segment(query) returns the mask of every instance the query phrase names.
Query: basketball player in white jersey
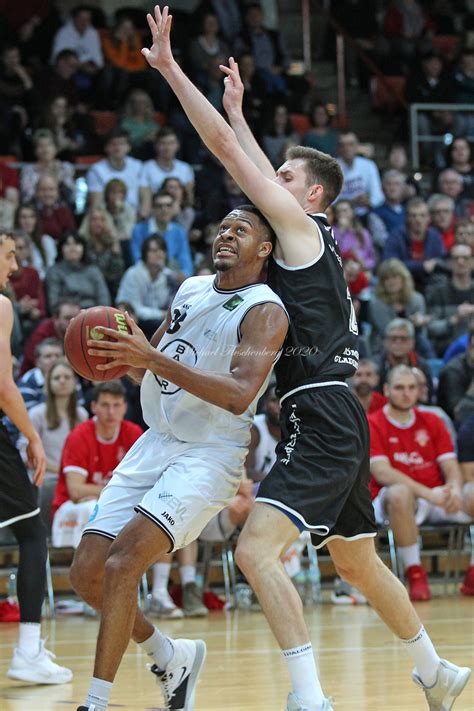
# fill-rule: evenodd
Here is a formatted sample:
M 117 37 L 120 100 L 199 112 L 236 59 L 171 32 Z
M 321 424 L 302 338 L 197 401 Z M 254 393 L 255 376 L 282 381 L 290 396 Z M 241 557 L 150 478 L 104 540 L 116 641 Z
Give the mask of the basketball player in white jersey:
M 150 427 L 124 457 L 98 501 L 97 507 L 86 527 L 70 574 L 73 585 L 86 601 L 102 612 L 93 678 L 83 710 L 104 711 L 107 707 L 113 681 L 131 636 L 151 656 L 167 709 L 193 711 L 196 681 L 205 659 L 205 643 L 199 640 L 171 640 L 151 625 L 137 608 L 137 587 L 144 572 L 164 553 L 179 549 L 196 539 L 211 518 L 229 502 L 238 489 L 250 438 L 250 427 L 259 397 L 265 391 L 273 364 L 280 351 L 288 328 L 288 318 L 281 301 L 261 280 L 262 269 L 272 249 L 272 229 L 256 209 L 249 205 L 234 209 L 221 223 L 212 250 L 217 275 L 188 278 L 177 291 L 168 317 L 149 343 L 140 329 L 128 317 L 131 335 L 102 329 L 113 341 L 88 341 L 90 355 L 105 355 L 110 359 L 104 370 L 122 363 L 131 366 L 131 374 L 142 379 L 141 398 L 144 420 Z
M 253 136 L 241 113 L 243 90 L 236 63 L 231 59 L 229 67 L 221 67 L 226 75 L 224 102 L 231 126 L 188 79 L 172 55 L 170 40 L 171 20 L 166 6 L 162 13 L 157 5 L 154 17 L 147 15 L 153 42 L 151 49 L 141 50 L 150 65 L 158 70 L 169 84 L 201 139 L 270 222 L 277 236 L 276 250 L 269 260 L 268 282 L 283 299 L 291 319 L 283 356 L 276 365 L 275 371 L 282 408 L 282 439 L 277 448 L 277 461 L 260 486 L 256 503 L 238 540 L 237 561 L 254 589 L 285 658 L 293 687 L 287 701 L 287 711 L 328 711 L 331 707 L 321 688 L 300 598 L 280 564 L 280 553 L 305 530 L 309 530 L 315 547 L 327 544 L 339 575 L 359 589 L 393 632 L 400 638 L 415 663 L 413 680 L 423 690 L 431 711 L 448 711 L 465 686 L 472 672 L 440 659 L 402 584 L 377 557 L 374 544 L 376 527 L 368 490 L 369 468 L 369 432 L 365 413 L 345 382 L 358 369 L 357 321 L 343 272 L 340 252 L 324 211 L 337 198 L 344 179 L 336 160 L 321 152 L 301 147 L 290 148 L 285 162 L 276 173 Z

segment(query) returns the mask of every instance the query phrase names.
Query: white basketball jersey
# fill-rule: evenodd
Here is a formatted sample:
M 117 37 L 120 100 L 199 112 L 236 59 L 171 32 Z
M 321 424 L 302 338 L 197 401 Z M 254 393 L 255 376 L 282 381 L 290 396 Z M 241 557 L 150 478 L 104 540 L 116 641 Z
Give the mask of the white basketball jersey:
M 172 321 L 157 348 L 169 357 L 196 369 L 225 374 L 229 373 L 233 353 L 241 338 L 240 327 L 245 315 L 256 305 L 271 302 L 284 307 L 278 296 L 265 284 L 253 284 L 231 291 L 218 289 L 215 283 L 215 276 L 190 277 L 180 287 L 171 306 Z M 141 389 L 141 401 L 144 419 L 151 429 L 163 433 L 168 433 L 180 440 L 188 442 L 201 442 L 247 447 L 250 436 L 250 425 L 254 416 L 258 399 L 266 389 L 270 373 L 254 400 L 246 412 L 238 416 L 200 399 L 148 370 L 143 379 Z
M 255 451 L 255 463 L 254 468 L 256 472 L 267 475 L 276 459 L 276 455 L 275 450 L 278 440 L 273 437 L 268 428 L 265 414 L 260 414 L 255 416 L 253 423 L 257 429 L 259 434 L 259 443 Z

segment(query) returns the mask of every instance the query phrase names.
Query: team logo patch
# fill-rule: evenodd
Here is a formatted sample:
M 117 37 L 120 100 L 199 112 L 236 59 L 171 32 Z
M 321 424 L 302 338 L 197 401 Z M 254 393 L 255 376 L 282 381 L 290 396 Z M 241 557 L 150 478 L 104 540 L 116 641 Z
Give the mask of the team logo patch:
M 429 441 L 429 436 L 427 431 L 423 429 L 421 430 L 417 430 L 415 434 L 415 440 L 421 447 L 425 447 Z
M 195 366 L 197 362 L 198 356 L 197 352 L 193 345 L 181 339 L 176 339 L 166 344 L 161 350 L 161 352 L 166 353 L 167 356 L 175 360 L 191 367 Z M 160 386 L 162 395 L 170 395 L 175 394 L 182 388 L 180 388 L 171 382 L 160 378 L 154 373 L 155 380 Z
M 234 295 L 227 301 L 223 304 L 223 308 L 224 308 L 229 311 L 233 311 L 236 308 L 243 302 L 243 298 L 238 295 Z

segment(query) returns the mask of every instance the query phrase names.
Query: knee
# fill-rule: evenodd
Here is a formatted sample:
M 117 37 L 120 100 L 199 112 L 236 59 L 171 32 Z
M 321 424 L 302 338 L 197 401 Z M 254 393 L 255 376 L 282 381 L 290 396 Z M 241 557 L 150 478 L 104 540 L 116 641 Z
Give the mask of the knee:
M 70 581 L 73 588 L 81 597 L 86 598 L 99 589 L 101 589 L 103 576 L 103 565 L 99 568 L 78 552 L 76 552 L 69 573 Z
M 121 586 L 126 582 L 138 583 L 143 572 L 142 568 L 138 564 L 139 557 L 132 552 L 122 549 L 111 551 L 105 563 L 104 576 L 109 583 L 115 581 Z
M 366 589 L 371 581 L 377 580 L 377 574 L 378 566 L 383 564 L 375 552 L 363 561 L 362 565 L 357 561 L 353 561 L 349 559 L 345 559 L 343 563 L 334 562 L 337 574 L 351 585 L 362 591 Z
M 389 515 L 400 514 L 414 513 L 414 506 L 415 496 L 406 484 L 393 484 L 388 490 L 385 501 Z
M 263 556 L 261 551 L 258 551 L 253 541 L 250 540 L 241 534 L 237 546 L 235 553 L 235 559 L 237 564 L 244 574 L 248 577 L 262 564 Z

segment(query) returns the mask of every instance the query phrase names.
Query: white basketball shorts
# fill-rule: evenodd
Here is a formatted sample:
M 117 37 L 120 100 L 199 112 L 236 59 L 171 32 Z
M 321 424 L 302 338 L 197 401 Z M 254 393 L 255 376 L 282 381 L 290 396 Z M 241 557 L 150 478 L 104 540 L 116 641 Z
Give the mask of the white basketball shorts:
M 161 434 L 148 430 L 136 441 L 115 470 L 111 479 L 102 492 L 96 507 L 84 529 L 83 535 L 93 533 L 114 539 L 137 512 L 145 516 L 166 532 L 172 543 L 170 551 L 182 548 L 198 537 L 204 527 L 235 495 L 241 479 L 247 448 L 237 447 L 233 448 L 208 444 L 182 442 L 169 435 Z
M 417 498 L 416 501 L 415 521 L 418 526 L 424 523 L 431 524 L 440 524 L 448 522 L 465 524 L 471 522 L 471 517 L 462 510 L 453 514 L 446 513 L 444 509 L 431 503 L 425 499 Z M 383 487 L 372 501 L 374 508 L 375 517 L 377 524 L 382 525 L 388 520 L 388 513 L 386 503 L 386 498 L 389 487 Z

